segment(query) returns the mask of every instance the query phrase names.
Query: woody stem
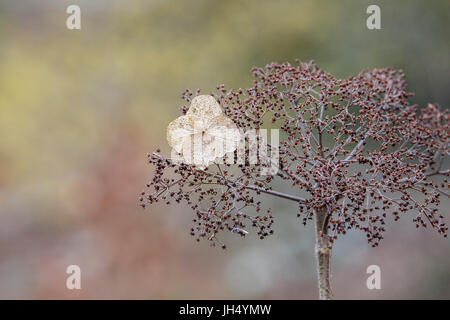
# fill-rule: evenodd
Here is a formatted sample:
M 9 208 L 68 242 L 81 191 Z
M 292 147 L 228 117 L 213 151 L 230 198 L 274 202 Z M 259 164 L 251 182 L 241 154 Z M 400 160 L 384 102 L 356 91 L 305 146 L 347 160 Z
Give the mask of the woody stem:
M 316 242 L 315 246 L 317 265 L 319 295 L 319 300 L 330 300 L 333 294 L 332 293 L 330 282 L 330 265 L 331 253 L 332 249 L 329 248 L 330 244 L 327 235 L 328 213 L 326 209 L 315 209 L 315 224 Z

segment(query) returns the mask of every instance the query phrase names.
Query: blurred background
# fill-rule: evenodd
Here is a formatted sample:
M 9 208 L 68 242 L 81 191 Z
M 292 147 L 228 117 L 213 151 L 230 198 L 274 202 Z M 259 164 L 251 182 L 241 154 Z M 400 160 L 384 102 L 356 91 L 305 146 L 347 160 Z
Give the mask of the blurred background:
M 276 218 L 274 235 L 262 241 L 251 235 L 245 240 L 230 234 L 225 239 L 229 249 L 210 248 L 207 242 L 196 243 L 189 234 L 193 213 L 182 206 L 153 206 L 145 210 L 138 207 L 137 196 L 152 174 L 152 168 L 146 164 L 146 153 L 161 147 L 163 153 L 170 154 L 165 135 L 166 125 L 179 115 L 180 95 L 185 88 L 200 88 L 206 94 L 222 83 L 235 88 L 252 86 L 250 68 L 275 61 L 314 60 L 322 68 L 338 77 L 348 77 L 364 68 L 389 67 L 405 70 L 410 91 L 417 93 L 410 102 L 422 105 L 432 101 L 448 108 L 450 79 L 449 36 L 450 1 L 319 1 L 155 0 L 151 1 L 115 0 L 2 1 L 0 8 L 0 298 L 135 299 L 315 299 L 317 295 L 312 225 L 305 228 L 296 217 L 296 205 L 270 199 Z M 363 233 L 351 233 L 336 243 L 333 255 L 333 288 L 336 298 L 389 299 L 450 299 L 450 242 L 433 231 L 415 228 L 409 216 L 389 226 L 381 245 L 375 249 L 368 246 Z M 66 267 L 72 264 L 81 266 L 81 290 L 66 290 Z M 71 3 L 81 6 L 81 30 L 68 30 L 66 9 Z M 366 8 L 371 3 L 381 7 L 381 30 L 368 30 Z M 381 267 L 381 290 L 368 290 L 366 268 L 373 263 Z M 448 211 L 448 199 L 441 212 Z

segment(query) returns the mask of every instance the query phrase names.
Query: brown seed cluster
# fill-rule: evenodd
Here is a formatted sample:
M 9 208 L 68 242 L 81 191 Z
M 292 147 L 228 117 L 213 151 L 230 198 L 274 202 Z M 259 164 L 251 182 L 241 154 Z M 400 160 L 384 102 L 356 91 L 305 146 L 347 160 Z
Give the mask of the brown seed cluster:
M 418 226 L 430 226 L 445 236 L 448 228 L 438 210 L 441 196 L 450 197 L 449 170 L 444 167 L 450 153 L 450 112 L 432 104 L 420 110 L 406 101 L 412 94 L 406 91 L 406 83 L 403 73 L 389 68 L 365 70 L 347 79 L 338 79 L 320 69 L 312 62 L 307 63 L 298 61 L 297 65 L 273 63 L 263 68 L 253 68 L 254 84 L 248 89 L 230 90 L 221 85 L 213 95 L 221 105 L 225 114 L 242 130 L 279 127 L 282 131 L 279 151 L 280 157 L 278 172 L 275 176 L 262 176 L 258 165 L 249 165 L 248 161 L 240 165 L 217 164 L 203 170 L 185 164 L 175 163 L 156 152 L 149 155 L 149 162 L 156 167 L 155 174 L 140 198 L 142 207 L 157 201 L 186 202 L 196 213 L 191 233 L 198 240 L 205 238 L 225 248 L 216 235 L 224 229 L 245 237 L 249 226 L 255 227 L 261 239 L 272 233 L 273 218 L 269 211 L 262 215 L 262 194 L 279 197 L 298 202 L 299 208 L 298 214 L 305 224 L 312 219 L 315 211 L 326 211 L 327 215 L 323 236 L 332 244 L 337 237 L 351 229 L 359 229 L 366 233 L 369 244 L 376 246 L 382 238 L 389 215 L 396 221 L 405 215 L 411 215 Z M 294 192 L 287 194 L 274 190 L 270 187 L 276 179 L 289 184 Z M 182 96 L 188 103 L 195 94 L 187 90 Z M 307 192 L 308 196 L 304 198 L 298 196 L 295 190 Z M 186 113 L 188 107 L 182 107 L 182 112 Z

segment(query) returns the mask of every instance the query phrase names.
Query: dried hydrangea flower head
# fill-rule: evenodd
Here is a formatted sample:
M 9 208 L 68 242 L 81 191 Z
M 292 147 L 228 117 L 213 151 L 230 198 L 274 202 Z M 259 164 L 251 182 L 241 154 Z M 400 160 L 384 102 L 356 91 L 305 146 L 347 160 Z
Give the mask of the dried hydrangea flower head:
M 149 161 L 155 168 L 154 175 L 139 199 L 142 207 L 159 201 L 185 203 L 195 212 L 194 224 L 190 231 L 197 241 L 205 239 L 226 248 L 219 238 L 222 231 L 229 231 L 244 237 L 254 232 L 262 239 L 273 233 L 274 218 L 269 208 L 264 210 L 266 195 L 294 201 L 298 207 L 297 215 L 305 225 L 314 220 L 320 297 L 327 300 L 331 297 L 330 278 L 330 259 L 334 241 L 351 230 L 359 230 L 365 233 L 369 244 L 376 247 L 382 239 L 388 224 L 405 216 L 412 218 L 417 227 L 430 227 L 447 238 L 448 228 L 445 218 L 438 210 L 442 197 L 450 197 L 449 169 L 450 141 L 450 111 L 433 103 L 421 109 L 407 102 L 412 93 L 406 91 L 406 81 L 403 73 L 390 68 L 366 70 L 345 79 L 339 79 L 321 69 L 313 62 L 298 62 L 298 65 L 274 63 L 252 69 L 254 80 L 249 88 L 236 90 L 218 86 L 215 96 L 196 96 L 188 89 L 182 97 L 192 105 L 181 109 L 185 115 L 172 122 L 168 130 L 169 145 L 188 159 L 191 154 L 186 137 L 200 134 L 194 127 L 194 121 L 200 120 L 202 143 L 208 152 L 201 154 L 203 166 L 224 153 L 216 151 L 215 142 L 228 138 L 217 127 L 239 128 L 246 132 L 274 126 L 281 130 L 276 174 L 261 176 L 261 164 L 252 165 L 250 152 L 244 154 L 245 160 L 235 165 L 217 163 L 202 171 L 188 162 L 176 163 L 157 152 L 148 154 Z M 273 190 L 275 180 L 277 186 L 286 190 Z M 240 148 L 233 153 L 237 160 Z M 267 151 L 274 149 L 267 143 Z
M 199 95 L 192 100 L 190 108 L 185 115 L 181 116 L 170 123 L 167 129 L 167 139 L 169 144 L 176 153 L 180 154 L 185 163 L 192 164 L 200 168 L 205 168 L 216 159 L 224 157 L 226 153 L 233 152 L 237 147 L 241 139 L 239 131 L 235 124 L 223 114 L 220 106 L 213 96 L 209 95 Z

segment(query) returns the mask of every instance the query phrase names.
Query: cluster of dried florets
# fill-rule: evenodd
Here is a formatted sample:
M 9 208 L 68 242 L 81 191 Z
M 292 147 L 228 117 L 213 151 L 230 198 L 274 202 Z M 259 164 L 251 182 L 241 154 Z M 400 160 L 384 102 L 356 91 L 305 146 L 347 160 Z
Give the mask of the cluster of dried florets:
M 383 238 L 387 214 L 392 214 L 396 220 L 406 213 L 412 213 L 417 226 L 431 226 L 446 236 L 447 227 L 437 209 L 442 195 L 449 197 L 449 170 L 444 168 L 445 159 L 450 153 L 450 113 L 436 105 L 429 105 L 421 110 L 407 103 L 407 98 L 412 95 L 406 91 L 406 83 L 402 72 L 389 69 L 364 70 L 356 76 L 345 79 L 337 79 L 320 69 L 312 62 L 306 63 L 300 62 L 296 65 L 275 63 L 252 70 L 255 78 L 253 86 L 245 90 L 228 90 L 222 85 L 214 95 L 227 117 L 241 130 L 279 127 L 285 134 L 280 142 L 278 170 L 276 176 L 262 176 L 257 165 L 249 165 L 247 160 L 241 165 L 215 164 L 203 169 L 164 158 L 159 152 L 149 154 L 149 162 L 156 166 L 155 175 L 140 199 L 142 206 L 161 200 L 186 201 L 196 213 L 195 224 L 190 233 L 198 238 L 206 238 L 225 247 L 217 238 L 218 231 L 227 230 L 245 236 L 249 225 L 256 227 L 261 238 L 272 233 L 273 216 L 269 213 L 261 215 L 261 193 L 267 194 L 298 202 L 299 206 L 298 216 L 306 223 L 318 211 L 324 214 L 321 236 L 325 237 L 330 248 L 337 236 L 355 228 L 364 231 L 373 247 Z M 296 190 L 309 193 L 306 198 L 299 197 L 295 192 L 288 194 L 273 190 L 270 183 L 275 179 L 286 181 Z M 182 97 L 190 103 L 194 95 L 187 90 Z M 185 115 L 189 108 L 185 106 L 181 109 Z M 252 208 L 256 214 L 247 213 Z
M 259 194 L 263 192 L 270 193 L 275 192 L 264 186 L 266 182 L 260 180 L 248 170 L 242 170 L 247 172 L 237 176 L 224 166 L 216 164 L 215 169 L 210 167 L 206 170 L 200 169 L 192 165 L 183 163 L 175 163 L 170 159 L 163 158 L 158 151 L 148 155 L 149 160 L 156 168 L 152 181 L 146 185 L 153 190 L 149 193 L 142 192 L 140 200 L 143 206 L 162 200 L 168 204 L 172 201 L 179 203 L 183 201 L 195 211 L 196 215 L 191 233 L 192 236 L 196 236 L 198 241 L 202 238 L 207 238 L 213 244 L 218 243 L 222 248 L 226 247 L 216 236 L 219 231 L 227 230 L 243 236 L 248 233 L 247 229 L 248 225 L 258 228 L 258 234 L 261 239 L 272 233 L 273 218 L 269 208 L 265 214 L 261 214 L 261 202 L 254 199 L 253 191 Z M 252 215 L 244 211 L 250 209 L 257 214 Z M 267 179 L 272 181 L 272 176 Z

